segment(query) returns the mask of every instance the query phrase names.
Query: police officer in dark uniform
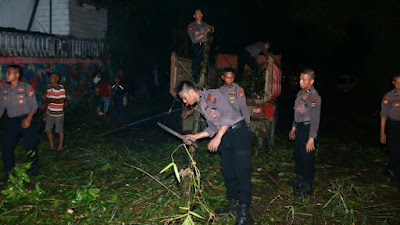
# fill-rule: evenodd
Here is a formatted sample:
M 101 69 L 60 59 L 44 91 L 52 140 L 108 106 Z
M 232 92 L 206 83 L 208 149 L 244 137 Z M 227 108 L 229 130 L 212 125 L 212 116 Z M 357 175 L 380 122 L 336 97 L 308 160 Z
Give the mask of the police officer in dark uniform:
M 258 56 L 262 53 L 267 57 L 270 55 L 269 50 L 271 46 L 270 42 L 257 42 L 248 46 L 244 49 L 242 51 L 239 55 L 238 58 L 238 75 L 237 73 L 239 82 L 240 81 L 243 75 L 245 65 L 247 64 L 254 72 L 259 66 L 258 65 Z
M 400 75 L 395 75 L 392 82 L 395 88 L 391 91 L 386 94 L 383 99 L 381 105 L 381 110 L 380 115 L 381 119 L 380 126 L 380 140 L 383 144 L 387 143 L 389 149 L 390 155 L 389 163 L 388 168 L 388 172 L 391 178 L 399 181 L 400 169 Z
M 3 137 L 2 147 L 3 153 L 3 164 L 5 176 L 5 180 L 8 180 L 8 177 L 15 165 L 14 158 L 14 150 L 18 140 L 21 135 L 23 136 L 26 151 L 31 153 L 28 157 L 31 162 L 32 162 L 30 171 L 32 175 L 38 175 L 38 161 L 37 146 L 38 138 L 36 129 L 31 124 L 32 118 L 38 107 L 34 90 L 31 85 L 19 81 L 22 77 L 22 68 L 17 65 L 11 65 L 7 67 L 6 76 L 6 80 L 8 84 L 5 85 L 1 91 L 0 106 L 0 118 L 7 109 L 8 120 L 7 118 L 7 129 Z
M 235 109 L 239 111 L 248 125 L 250 125 L 250 116 L 246 101 L 245 92 L 244 94 L 244 89 L 234 82 L 235 78 L 235 74 L 232 68 L 225 68 L 223 74 L 222 76 L 221 74 L 221 78 L 226 83 L 219 88 L 220 91 L 228 101 L 229 102 L 233 105 Z
M 300 86 L 302 90 L 299 91 L 294 105 L 294 120 L 291 131 L 289 133 L 289 139 L 295 140 L 294 147 L 295 168 L 296 178 L 289 182 L 289 183 L 296 188 L 293 193 L 299 196 L 309 194 L 311 194 L 314 181 L 315 167 L 314 169 L 315 159 L 315 144 L 319 127 L 321 106 L 321 98 L 313 86 L 315 77 L 314 71 L 310 69 L 306 69 L 300 76 Z
M 205 130 L 193 135 L 186 135 L 188 139 L 195 141 L 199 139 L 208 137 L 212 138 L 208 145 L 208 149 L 212 152 L 220 151 L 221 157 L 221 166 L 226 188 L 226 194 L 228 201 L 228 205 L 220 211 L 230 212 L 237 216 L 236 224 L 241 225 L 248 224 L 252 224 L 252 219 L 250 215 L 249 209 L 251 202 L 251 182 L 250 178 L 251 162 L 251 134 L 249 129 L 241 114 L 236 110 L 232 106 L 217 89 L 212 89 L 205 91 L 201 91 L 196 88 L 193 83 L 186 81 L 182 81 L 177 88 L 177 92 L 185 104 L 190 105 L 198 104 L 202 114 L 206 120 L 208 126 Z
M 196 20 L 188 25 L 187 30 L 189 36 L 192 42 L 192 55 L 193 53 L 192 62 L 192 68 L 193 78 L 196 83 L 198 80 L 201 68 L 201 63 L 203 59 L 204 44 L 207 40 L 208 35 L 214 32 L 214 27 L 202 21 L 203 15 L 202 11 L 199 9 L 194 10 L 193 18 Z

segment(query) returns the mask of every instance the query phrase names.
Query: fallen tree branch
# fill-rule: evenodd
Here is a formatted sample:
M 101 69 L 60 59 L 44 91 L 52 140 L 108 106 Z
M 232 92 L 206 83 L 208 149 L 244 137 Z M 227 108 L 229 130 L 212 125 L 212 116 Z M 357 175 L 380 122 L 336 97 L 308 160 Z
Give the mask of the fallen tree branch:
M 272 181 L 280 188 L 285 191 L 287 191 L 272 177 L 266 170 L 265 172 Z
M 137 170 L 145 174 L 151 178 L 166 189 L 167 190 L 170 192 L 179 199 L 180 199 L 180 196 L 176 194 L 176 193 L 166 186 L 161 182 L 158 180 L 153 176 L 147 172 L 142 169 L 132 165 L 130 165 L 126 163 L 124 163 L 124 164 Z

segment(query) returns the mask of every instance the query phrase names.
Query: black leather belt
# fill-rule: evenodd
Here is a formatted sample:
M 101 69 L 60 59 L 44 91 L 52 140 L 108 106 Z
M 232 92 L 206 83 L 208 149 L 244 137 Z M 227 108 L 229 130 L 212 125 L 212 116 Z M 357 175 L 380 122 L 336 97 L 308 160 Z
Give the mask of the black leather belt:
M 306 125 L 310 125 L 310 121 L 305 121 L 301 122 L 297 122 L 295 123 L 296 125 L 299 124 Z
M 247 126 L 246 122 L 243 120 L 240 121 L 234 124 L 230 127 L 229 127 L 228 131 L 229 131 L 240 128 L 246 126 Z
M 25 119 L 28 115 L 29 114 L 24 114 L 24 115 L 14 117 L 10 117 L 7 119 L 20 119 L 18 120 Z
M 389 124 L 399 126 L 400 125 L 400 121 L 396 120 L 388 119 L 388 122 Z
M 204 42 L 199 42 L 197 43 L 193 43 L 193 45 L 197 45 L 196 44 L 201 46 L 201 44 L 202 46 Z

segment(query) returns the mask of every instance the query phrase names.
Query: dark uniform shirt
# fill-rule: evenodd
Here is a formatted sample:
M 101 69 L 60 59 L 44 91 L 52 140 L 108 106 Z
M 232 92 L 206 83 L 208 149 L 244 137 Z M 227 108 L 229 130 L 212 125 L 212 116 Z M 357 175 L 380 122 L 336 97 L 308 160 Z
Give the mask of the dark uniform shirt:
M 111 89 L 112 91 L 112 96 L 114 101 L 121 101 L 126 92 L 123 86 L 122 85 L 118 85 L 114 84 Z
M 9 118 L 17 117 L 29 114 L 31 110 L 36 112 L 38 106 L 37 101 L 34 90 L 31 85 L 23 82 L 19 82 L 15 88 L 11 88 L 10 84 L 6 84 L 3 88 L 1 92 L 0 105 L 0 117 L 3 115 L 5 110 L 7 110 L 7 114 Z
M 220 91 L 216 89 L 212 89 L 205 91 L 200 91 L 200 100 L 199 105 L 202 114 L 206 120 L 208 127 L 204 130 L 209 134 L 209 138 L 215 135 L 219 130 L 220 126 L 229 126 L 229 127 L 243 119 L 242 115 L 229 104 L 224 98 L 224 97 Z
M 202 34 L 206 31 L 206 27 L 210 27 L 209 26 L 207 23 L 203 22 L 200 24 L 199 24 L 195 21 L 188 25 L 187 30 L 189 36 L 192 42 L 193 43 L 197 43 L 206 42 L 207 40 L 207 36 L 205 36 L 201 39 L 199 40 L 195 40 L 195 36 L 196 37 Z
M 319 127 L 320 120 L 321 102 L 321 98 L 316 90 L 312 87 L 305 91 L 303 90 L 299 91 L 296 98 L 294 106 L 294 121 L 293 126 L 295 126 L 295 123 L 306 122 L 310 122 L 310 130 L 309 137 L 316 138 Z
M 246 47 L 246 50 L 249 52 L 252 57 L 256 57 L 257 56 L 262 52 L 267 57 L 269 56 L 269 52 L 268 51 L 265 47 L 265 43 L 259 42 L 257 42 L 253 44 Z
M 229 102 L 233 105 L 235 109 L 239 111 L 242 115 L 248 125 L 250 122 L 250 116 L 248 108 L 246 103 L 246 99 L 244 91 L 245 90 L 238 85 L 238 84 L 234 83 L 229 87 L 228 88 L 225 84 L 219 88 L 220 92 L 222 93 L 227 100 Z
M 383 99 L 381 105 L 381 109 L 380 116 L 382 117 L 392 119 L 390 120 L 400 121 L 400 94 L 394 89 L 386 94 Z

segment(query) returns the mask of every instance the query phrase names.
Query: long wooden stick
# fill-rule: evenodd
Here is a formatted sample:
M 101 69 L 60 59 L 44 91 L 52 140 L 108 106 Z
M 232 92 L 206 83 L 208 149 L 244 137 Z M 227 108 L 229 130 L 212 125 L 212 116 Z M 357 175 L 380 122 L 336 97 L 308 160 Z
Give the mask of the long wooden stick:
M 138 121 L 133 122 L 128 124 L 127 126 L 132 126 L 137 124 L 143 122 L 153 119 L 160 116 L 165 115 L 165 114 L 174 112 L 182 109 L 183 108 L 179 108 L 177 109 L 170 111 L 172 110 L 170 110 L 163 113 L 152 116 Z M 119 127 L 121 128 L 114 129 L 110 131 L 97 135 L 97 136 L 101 137 L 99 136 L 104 136 L 113 132 L 124 129 L 125 128 Z
M 124 164 L 137 170 L 145 174 L 154 180 L 159 184 L 164 187 L 164 188 L 170 192 L 179 199 L 180 199 L 180 196 L 178 195 L 173 191 L 158 180 L 153 176 L 147 172 L 142 169 L 135 166 L 124 163 Z

